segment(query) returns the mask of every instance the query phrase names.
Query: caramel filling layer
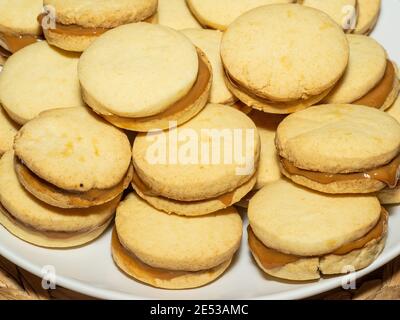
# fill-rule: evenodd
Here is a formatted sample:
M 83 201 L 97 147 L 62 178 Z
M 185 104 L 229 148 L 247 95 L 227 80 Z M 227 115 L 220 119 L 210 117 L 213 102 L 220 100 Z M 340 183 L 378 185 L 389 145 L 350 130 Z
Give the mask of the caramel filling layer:
M 293 263 L 301 259 L 308 258 L 305 257 L 283 253 L 265 246 L 255 235 L 250 226 L 248 226 L 248 242 L 251 250 L 265 269 L 272 269 L 282 267 L 288 264 Z M 376 225 L 364 236 L 359 239 L 344 245 L 332 252 L 333 255 L 345 255 L 355 250 L 358 250 L 363 248 L 370 242 L 375 239 L 381 239 L 386 228 L 388 214 L 386 210 L 382 208 L 382 210 L 380 218 Z
M 56 21 L 55 28 L 48 29 L 52 32 L 63 35 L 78 36 L 99 36 L 104 33 L 112 29 L 110 28 L 95 27 L 91 28 L 83 27 L 75 24 L 67 25 L 57 22 Z M 37 19 L 41 26 L 45 17 L 46 19 L 46 14 L 44 13 L 39 15 Z M 150 23 L 154 21 L 155 17 L 154 15 L 144 20 L 144 22 L 148 22 Z
M 12 54 L 11 52 L 0 46 L 0 56 L 5 57 L 3 58 L 7 58 L 11 56 Z
M 357 173 L 335 174 L 320 172 L 312 171 L 301 169 L 293 165 L 290 161 L 286 159 L 281 157 L 280 160 L 283 168 L 291 175 L 295 175 L 302 176 L 310 180 L 323 184 L 328 184 L 341 181 L 346 181 L 366 179 L 368 180 L 372 179 L 380 181 L 388 185 L 389 188 L 394 188 L 397 186 L 398 178 L 398 172 L 400 165 L 400 155 L 399 155 L 386 165 L 373 169 L 362 172 Z
M 286 102 L 272 101 L 265 98 L 257 95 L 252 92 L 248 89 L 243 86 L 231 77 L 227 70 L 225 68 L 225 78 L 232 87 L 246 95 L 252 99 L 257 101 L 260 104 L 271 107 L 284 109 L 285 113 L 290 113 L 295 112 L 303 108 L 314 104 L 321 100 L 327 95 L 328 95 L 332 88 L 327 89 L 320 94 L 319 95 L 311 96 L 305 99 L 302 99 L 291 101 Z
M 54 231 L 35 227 L 20 220 L 14 216 L 0 203 L 0 210 L 5 217 L 20 228 L 25 229 L 32 232 L 42 234 L 50 238 L 59 239 L 66 239 L 70 238 L 74 236 L 81 235 L 94 231 L 103 227 L 111 221 L 112 217 L 107 219 L 106 221 L 102 222 L 96 226 L 88 228 L 81 229 L 74 231 Z
M 3 48 L 2 52 L 1 54 L 6 57 L 7 57 L 23 48 L 40 40 L 42 40 L 42 36 L 30 35 L 7 35 L 3 33 L 0 33 L 0 40 L 4 42 L 8 49 Z
M 35 174 L 18 159 L 15 160 L 15 170 L 23 185 L 28 184 L 27 189 L 31 188 L 41 194 L 61 194 L 73 200 L 91 202 L 95 203 L 96 201 L 105 199 L 112 200 L 122 193 L 129 184 L 132 178 L 132 166 L 130 166 L 125 177 L 115 186 L 108 189 L 92 189 L 86 192 L 70 191 L 62 189 L 46 181 Z
M 353 104 L 358 104 L 380 109 L 384 104 L 392 91 L 394 86 L 396 74 L 395 68 L 392 62 L 388 59 L 386 68 L 385 73 L 381 81 L 369 92 L 361 98 L 353 102 Z
M 178 101 L 172 105 L 168 107 L 165 111 L 156 115 L 146 117 L 136 118 L 123 117 L 115 115 L 105 115 L 99 114 L 104 118 L 115 125 L 122 128 L 129 128 L 131 123 L 139 121 L 142 122 L 149 122 L 154 120 L 165 119 L 171 118 L 172 119 L 182 111 L 190 108 L 204 93 L 207 89 L 209 85 L 210 79 L 212 76 L 211 72 L 200 51 L 198 51 L 198 56 L 199 66 L 197 79 L 188 94 Z
M 139 190 L 141 193 L 148 196 L 165 198 L 167 198 L 163 196 L 158 194 L 153 191 L 142 181 L 138 175 L 135 170 L 133 170 L 133 174 L 132 183 L 135 189 Z M 228 206 L 232 205 L 234 196 L 235 190 L 234 191 L 226 193 L 218 197 L 209 199 L 207 200 L 217 200 L 224 204 L 224 205 L 228 207 Z M 172 201 L 185 202 L 185 201 L 171 199 Z M 187 201 L 190 202 L 197 202 L 195 201 Z

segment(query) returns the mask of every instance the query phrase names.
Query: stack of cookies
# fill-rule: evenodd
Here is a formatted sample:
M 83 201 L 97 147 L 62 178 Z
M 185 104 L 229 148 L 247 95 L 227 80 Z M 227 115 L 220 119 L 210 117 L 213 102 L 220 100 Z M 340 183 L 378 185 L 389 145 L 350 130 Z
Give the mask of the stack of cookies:
M 248 243 L 255 262 L 263 271 L 277 279 L 308 281 L 365 268 L 375 260 L 384 248 L 388 230 L 389 214 L 382 205 L 399 203 L 398 172 L 400 165 L 400 85 L 396 65 L 377 41 L 367 36 L 378 20 L 380 1 L 344 0 L 311 1 L 273 0 L 208 1 L 204 0 L 126 0 L 98 2 L 94 0 L 0 1 L 0 45 L 4 66 L 0 79 L 0 210 L 0 223 L 14 235 L 35 245 L 53 248 L 81 246 L 100 236 L 115 218 L 110 253 L 120 270 L 142 283 L 165 289 L 179 289 L 199 287 L 214 281 L 229 268 L 241 243 L 243 223 L 237 207 L 248 207 Z M 13 20 L 17 9 L 26 19 Z

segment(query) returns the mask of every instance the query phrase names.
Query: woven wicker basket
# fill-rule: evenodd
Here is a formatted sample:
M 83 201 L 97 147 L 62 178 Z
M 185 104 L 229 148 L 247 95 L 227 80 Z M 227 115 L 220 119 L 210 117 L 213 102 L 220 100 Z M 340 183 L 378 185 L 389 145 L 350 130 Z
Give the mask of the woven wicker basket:
M 41 279 L 18 267 L 0 256 L 0 300 L 34 300 L 59 299 L 68 300 L 72 299 L 85 300 L 92 298 L 59 287 L 55 290 L 44 290 L 41 285 Z M 358 281 L 356 290 L 348 290 L 338 289 L 310 299 L 324 299 L 347 300 L 354 299 L 359 300 L 400 299 L 400 257 L 394 260 L 375 272 Z

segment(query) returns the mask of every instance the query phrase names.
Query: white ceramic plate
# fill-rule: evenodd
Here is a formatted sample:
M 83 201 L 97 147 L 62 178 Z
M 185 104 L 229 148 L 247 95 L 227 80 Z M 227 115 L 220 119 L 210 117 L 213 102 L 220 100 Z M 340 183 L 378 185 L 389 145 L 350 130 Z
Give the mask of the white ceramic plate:
M 171 291 L 156 289 L 132 280 L 124 274 L 114 265 L 110 252 L 110 243 L 111 233 L 110 229 L 101 237 L 89 245 L 84 247 L 66 250 L 53 250 L 36 247 L 17 239 L 7 232 L 4 228 L 0 227 L 0 254 L 14 263 L 36 275 L 42 276 L 42 267 L 51 265 L 55 268 L 57 284 L 75 291 L 95 297 L 107 299 L 297 299 L 309 297 L 332 289 L 342 285 L 343 277 L 336 277 L 305 284 L 298 284 L 279 282 L 264 275 L 257 267 L 252 259 L 247 246 L 247 235 L 245 230 L 241 249 L 232 265 L 226 273 L 214 283 L 198 289 L 179 291 Z M 400 43 L 396 37 L 395 32 L 400 29 L 400 0 L 384 0 L 381 17 L 373 36 L 383 44 L 388 51 L 391 58 L 400 64 Z M 400 207 L 392 207 L 390 211 L 389 234 L 385 250 L 373 264 L 367 268 L 356 273 L 357 278 L 361 277 L 387 263 L 400 254 Z

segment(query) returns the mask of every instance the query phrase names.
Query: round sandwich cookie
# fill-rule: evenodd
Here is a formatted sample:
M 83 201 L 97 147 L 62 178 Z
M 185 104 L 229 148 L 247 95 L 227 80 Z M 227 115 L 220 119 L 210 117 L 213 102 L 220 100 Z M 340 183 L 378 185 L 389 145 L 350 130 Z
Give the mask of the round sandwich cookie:
M 43 0 L 0 0 L 0 60 L 6 61 L 5 59 L 26 46 L 39 41 L 42 37 L 42 30 L 37 20 L 37 16 L 42 12 Z
M 43 0 L 48 12 L 39 16 L 38 20 L 41 22 L 46 40 L 53 45 L 69 51 L 81 52 L 90 46 L 93 41 L 106 32 L 116 27 L 126 24 L 144 21 L 153 22 L 154 16 L 157 10 L 157 0 L 84 0 Z
M 13 148 L 13 144 L 14 138 L 19 129 L 19 125 L 14 122 L 14 121 L 10 119 L 6 112 L 0 107 L 0 156 L 4 154 L 7 151 Z
M 81 94 L 77 71 L 79 56 L 76 54 L 66 52 L 50 46 L 44 41 L 27 46 L 8 59 L 0 75 L 0 103 L 5 110 L 14 121 L 22 125 L 31 120 L 43 111 L 56 108 L 71 107 L 85 107 Z
M 202 110 L 208 101 L 212 80 L 212 68 L 204 53 L 195 47 L 188 38 L 179 32 L 167 27 L 142 23 L 123 25 L 114 29 L 101 36 L 93 45 L 82 54 L 78 69 L 84 100 L 94 111 L 116 126 L 127 130 L 145 132 L 155 129 L 167 129 L 171 121 L 176 121 L 179 125 L 189 120 Z
M 315 190 L 327 193 L 369 193 L 382 190 L 387 187 L 392 188 L 397 186 L 400 161 L 400 125 L 398 121 L 388 114 L 373 108 L 356 105 L 321 105 L 290 115 L 282 121 L 277 130 L 276 145 L 281 159 L 280 163 L 282 173 L 295 182 Z
M 324 12 L 330 16 L 336 23 L 342 27 L 345 32 L 352 32 L 355 28 L 357 20 L 357 0 L 302 0 L 298 0 L 297 2 L 306 6 L 314 8 Z
M 158 0 L 158 10 L 157 14 L 158 20 L 158 24 L 166 26 L 178 30 L 193 28 L 201 29 L 202 27 L 198 21 L 194 17 L 190 11 L 186 3 L 186 0 Z
M 343 30 L 326 14 L 313 8 L 296 4 L 262 6 L 246 13 L 232 23 L 223 36 L 221 48 L 221 54 L 224 66 L 227 86 L 242 102 L 251 107 L 269 113 L 286 114 L 295 112 L 316 104 L 326 96 L 342 76 L 347 66 L 349 57 L 349 45 Z
M 0 223 L 13 234 L 23 240 L 36 245 L 45 247 L 60 248 L 72 247 L 81 245 L 91 241 L 101 235 L 112 220 L 115 210 L 119 202 L 120 196 L 110 202 L 103 205 L 85 209 L 63 209 L 51 206 L 39 200 L 26 191 L 19 181 L 14 169 L 14 155 L 13 151 L 8 151 L 2 157 L 0 161 Z
M 376 197 L 358 195 L 354 197 L 326 195 L 300 187 L 285 180 L 280 180 L 264 187 L 250 200 L 248 215 L 249 220 L 248 235 L 249 246 L 256 262 L 263 271 L 272 276 L 286 280 L 301 281 L 317 280 L 323 275 L 332 275 L 348 273 L 350 265 L 354 271 L 369 266 L 379 255 L 384 248 L 387 234 L 388 213 L 380 204 Z
M 378 20 L 380 12 L 381 4 L 381 0 L 357 0 L 358 8 L 358 19 L 354 33 L 359 34 L 363 34 L 367 35 L 371 33 L 375 26 Z
M 212 0 L 187 0 L 188 5 L 193 14 L 204 27 L 212 29 L 218 29 L 224 32 L 233 21 L 246 12 L 257 7 L 273 4 L 283 4 L 293 3 L 295 0 L 220 0 L 216 1 Z
M 107 123 L 84 108 L 63 108 L 44 112 L 24 126 L 15 137 L 14 148 L 16 157 L 15 168 L 19 180 L 24 187 L 37 198 L 51 205 L 63 208 L 84 208 L 102 204 L 108 202 L 117 197 L 128 187 L 132 178 L 132 173 L 130 145 L 128 138 L 123 132 Z
M 361 35 L 347 35 L 350 47 L 350 57 L 347 69 L 343 77 L 336 86 L 324 100 L 325 103 L 334 104 L 338 103 L 343 104 L 349 103 L 363 105 L 379 109 L 384 110 L 390 107 L 398 95 L 400 88 L 399 80 L 396 74 L 396 65 L 388 59 L 385 49 L 377 42 L 373 39 L 369 37 Z
M 237 99 L 228 89 L 225 83 L 224 76 L 224 70 L 221 59 L 220 53 L 220 49 L 222 38 L 222 32 L 216 30 L 194 29 L 186 29 L 181 31 L 192 41 L 194 45 L 202 50 L 206 55 L 211 64 L 213 73 L 213 80 L 209 100 L 210 103 L 223 104 L 231 105 L 237 101 Z
M 215 280 L 226 271 L 240 245 L 242 233 L 242 220 L 235 208 L 231 207 L 210 215 L 199 217 L 185 217 L 174 215 L 168 215 L 153 208 L 135 194 L 131 192 L 117 208 L 116 223 L 112 239 L 112 255 L 116 264 L 127 274 L 140 281 L 158 288 L 171 289 L 183 289 L 199 287 L 207 284 Z
M 137 136 L 134 142 L 133 151 L 134 176 L 132 184 L 138 195 L 155 207 L 168 213 L 189 216 L 195 216 L 208 214 L 230 206 L 240 201 L 246 194 L 252 190 L 256 182 L 256 171 L 259 161 L 260 143 L 257 129 L 252 121 L 243 113 L 233 108 L 223 105 L 209 104 L 202 112 L 190 121 L 179 127 L 166 131 L 155 132 L 148 135 L 142 133 Z

